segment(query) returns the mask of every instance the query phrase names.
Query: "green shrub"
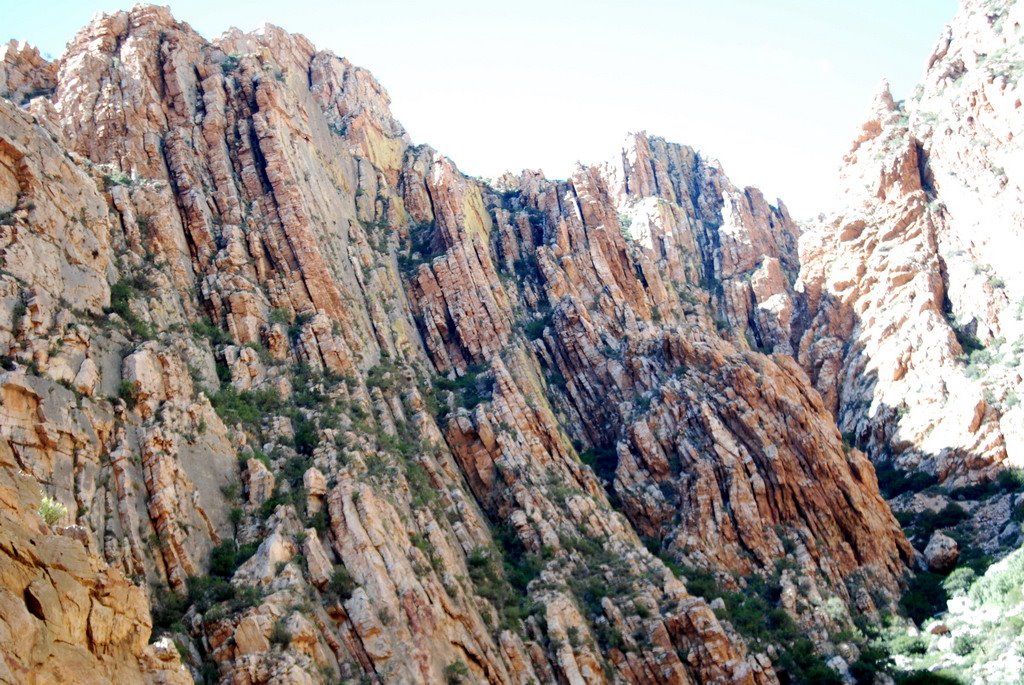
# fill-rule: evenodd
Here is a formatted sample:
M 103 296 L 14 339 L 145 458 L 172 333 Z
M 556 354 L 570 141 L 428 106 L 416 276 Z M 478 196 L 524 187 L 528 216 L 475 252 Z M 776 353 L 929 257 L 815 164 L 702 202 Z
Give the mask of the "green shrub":
M 921 571 L 911 579 L 906 590 L 900 600 L 900 606 L 905 614 L 912 619 L 919 625 L 936 614 L 945 610 L 947 598 L 946 590 L 943 586 L 943 578 L 938 574 L 925 571 Z
M 272 645 L 276 645 L 287 646 L 290 642 L 292 638 L 284 620 L 279 618 L 274 623 L 269 636 L 269 640 Z
M 911 473 L 898 468 L 892 460 L 882 460 L 875 465 L 880 491 L 887 500 L 908 492 L 916 493 L 938 483 L 937 477 L 924 471 L 918 471 Z
M 946 592 L 948 596 L 956 596 L 964 594 L 968 591 L 976 579 L 977 575 L 973 568 L 967 567 L 958 567 L 951 572 L 943 582 L 943 588 Z
M 444 674 L 447 685 L 458 685 L 465 682 L 469 682 L 470 673 L 468 667 L 463 661 L 459 660 L 452 663 L 445 667 Z
M 154 627 L 170 631 L 180 625 L 189 603 L 186 596 L 175 592 L 165 587 L 154 587 L 153 592 L 152 614 Z
M 469 367 L 464 375 L 453 380 L 443 377 L 438 377 L 435 381 L 435 387 L 440 390 L 450 391 L 456 395 L 458 405 L 471 410 L 486 399 L 480 387 L 483 381 L 481 377 L 484 369 L 483 365 L 474 365 Z
M 943 509 L 938 512 L 925 511 L 919 516 L 915 525 L 923 540 L 929 539 L 935 530 L 951 528 L 968 518 L 968 513 L 957 503 L 948 503 Z
M 224 578 L 213 576 L 198 576 L 187 579 L 188 595 L 188 603 L 193 604 L 200 613 L 205 613 L 215 604 L 234 599 L 236 590 L 234 586 Z
M 225 75 L 229 75 L 238 69 L 241 61 L 241 54 L 233 53 L 226 56 L 224 60 L 221 64 L 222 73 Z
M 119 170 L 115 170 L 103 175 L 104 189 L 109 189 L 115 186 L 130 186 L 132 182 L 131 176 L 124 172 Z
M 970 588 L 969 593 L 970 598 L 979 604 L 986 604 L 1003 607 L 1009 607 L 1024 602 L 1024 550 L 1017 550 L 1011 554 L 1003 561 L 1001 566 L 992 568 Z
M 233 338 L 224 330 L 207 319 L 203 318 L 191 324 L 191 329 L 195 338 L 209 340 L 212 346 L 223 345 L 228 345 L 234 342 Z
M 342 602 L 347 601 L 358 586 L 353 577 L 345 567 L 337 566 L 333 571 L 324 596 L 336 602 Z
M 1002 489 L 998 482 L 994 481 L 982 482 L 956 488 L 950 492 L 950 496 L 954 499 L 959 501 L 970 500 L 980 500 L 987 499 L 1000 493 Z
M 901 633 L 889 641 L 889 646 L 892 653 L 906 655 L 921 655 L 927 652 L 927 642 L 919 635 L 910 635 L 906 633 Z
M 579 456 L 582 462 L 586 464 L 592 468 L 597 476 L 609 482 L 614 479 L 618 461 L 617 451 L 614 446 L 608 447 L 595 446 L 594 448 L 581 452 Z
M 304 416 L 300 415 L 294 419 L 294 444 L 296 451 L 305 456 L 311 456 L 319 443 L 319 435 L 315 423 Z
M 124 277 L 111 286 L 111 304 L 104 311 L 109 314 L 116 314 L 125 322 L 134 338 L 149 339 L 155 337 L 155 332 L 151 325 L 138 317 L 131 311 L 130 300 L 138 296 L 140 290 L 145 291 L 151 290 L 156 286 L 144 276 Z
M 968 656 L 975 650 L 978 645 L 978 637 L 967 635 L 959 635 L 954 639 L 953 646 L 953 652 L 959 656 Z
M 214 548 L 211 553 L 210 573 L 215 576 L 230 578 L 236 569 L 256 552 L 258 543 L 249 543 L 240 547 L 235 540 L 229 540 Z
M 874 685 L 877 681 L 878 674 L 887 672 L 890 662 L 889 653 L 883 648 L 875 644 L 865 644 L 860 647 L 860 656 L 849 666 L 849 671 L 858 685 Z
M 12 327 L 16 328 L 27 312 L 27 305 L 20 300 L 15 303 L 12 312 Z
M 491 601 L 498 613 L 503 628 L 516 629 L 520 621 L 529 615 L 531 607 L 528 600 L 528 586 L 540 573 L 543 563 L 542 555 L 528 553 L 513 530 L 505 525 L 499 525 L 494 528 L 495 547 L 487 548 L 481 547 L 472 551 L 467 558 L 469 574 L 478 595 Z
M 233 386 L 227 385 L 219 390 L 210 400 L 220 417 L 229 425 L 240 423 L 252 428 L 258 427 L 263 417 L 270 414 L 278 414 L 282 412 L 284 405 L 276 390 L 271 388 L 252 391 L 248 390 L 240 392 L 236 391 Z
M 551 310 L 548 308 L 542 311 L 540 317 L 527 321 L 523 326 L 523 331 L 528 340 L 536 340 L 541 338 L 545 329 L 552 325 L 553 317 Z
M 950 495 L 956 500 L 977 500 L 986 499 L 1004 492 L 1014 492 L 1024 489 L 1024 471 L 1014 468 L 1008 468 L 999 472 L 994 480 L 960 487 L 953 490 Z
M 37 511 L 46 524 L 52 526 L 56 524 L 67 517 L 68 513 L 67 507 L 55 499 L 43 495 Z
M 1012 492 L 1024 489 L 1024 470 L 1016 468 L 1008 468 L 998 472 L 997 481 L 1004 490 Z
M 122 380 L 118 387 L 118 397 L 123 400 L 129 409 L 134 409 L 137 402 L 137 390 L 134 382 L 127 380 Z
M 288 332 L 289 339 L 293 342 L 297 341 L 301 334 L 304 327 L 313 317 L 313 315 L 308 313 L 299 313 L 289 327 Z

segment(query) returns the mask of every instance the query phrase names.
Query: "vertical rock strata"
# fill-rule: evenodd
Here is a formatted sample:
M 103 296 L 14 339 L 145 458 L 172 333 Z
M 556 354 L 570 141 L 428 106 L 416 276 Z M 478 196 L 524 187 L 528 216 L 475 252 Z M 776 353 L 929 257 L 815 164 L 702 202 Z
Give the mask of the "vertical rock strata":
M 727 591 L 770 577 L 778 582 L 782 608 L 814 639 L 822 658 L 852 657 L 829 639 L 857 615 L 891 610 L 914 553 L 881 495 L 868 457 L 841 438 L 836 422 L 868 453 L 958 454 L 966 468 L 1004 460 L 1012 442 L 1005 417 L 966 370 L 956 377 L 958 339 L 947 320 L 978 311 L 970 334 L 988 342 L 1013 330 L 1002 299 L 978 310 L 972 297 L 1018 286 L 984 286 L 953 257 L 956 250 L 994 250 L 998 229 L 974 247 L 958 244 L 957 216 L 970 206 L 935 206 L 934 193 L 960 171 L 940 165 L 940 150 L 960 144 L 951 130 L 929 136 L 884 92 L 849 161 L 850 172 L 871 179 L 858 214 L 841 213 L 802 234 L 782 204 L 771 207 L 757 189 L 734 187 L 714 160 L 645 133 L 630 136 L 614 163 L 579 168 L 564 182 L 531 171 L 483 184 L 428 147 L 414 146 L 389 112 L 387 94 L 369 73 L 273 26 L 207 41 L 162 8 L 143 6 L 94 19 L 54 65 L 14 42 L 0 51 L 0 353 L 0 462 L 4 475 L 0 632 L 17 636 L 0 678 L 110 682 L 351 682 L 776 683 L 789 677 L 774 645 L 753 641 L 687 587 L 695 573 L 715 574 Z M 48 527 L 38 521 L 38 487 L 67 507 L 64 519 Z M 952 34 L 928 74 L 954 59 L 962 39 Z M 929 427 L 923 398 L 949 400 Z

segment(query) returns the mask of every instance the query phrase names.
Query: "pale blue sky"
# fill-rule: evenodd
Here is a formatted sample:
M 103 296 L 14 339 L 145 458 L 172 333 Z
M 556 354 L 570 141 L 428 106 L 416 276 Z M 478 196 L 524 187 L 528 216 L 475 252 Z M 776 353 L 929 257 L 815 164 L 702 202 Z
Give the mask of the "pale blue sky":
M 769 197 L 781 196 L 799 218 L 826 208 L 841 155 L 845 152 L 881 78 L 888 76 L 897 99 L 909 95 L 941 30 L 956 10 L 956 0 L 636 0 L 632 2 L 532 0 L 488 4 L 479 0 L 298 2 L 294 0 L 171 0 L 175 15 L 211 39 L 233 24 L 247 30 L 269 22 L 308 36 L 317 44 L 370 69 L 390 92 L 394 111 L 417 143 L 428 143 L 452 157 L 467 174 L 495 177 L 505 169 L 542 168 L 549 177 L 566 177 L 575 161 L 598 162 L 610 157 L 628 131 L 645 130 L 695 147 L 720 160 L 735 183 L 760 186 Z M 0 0 L 0 39 L 24 38 L 55 57 L 96 11 L 129 7 L 135 2 L 112 0 Z

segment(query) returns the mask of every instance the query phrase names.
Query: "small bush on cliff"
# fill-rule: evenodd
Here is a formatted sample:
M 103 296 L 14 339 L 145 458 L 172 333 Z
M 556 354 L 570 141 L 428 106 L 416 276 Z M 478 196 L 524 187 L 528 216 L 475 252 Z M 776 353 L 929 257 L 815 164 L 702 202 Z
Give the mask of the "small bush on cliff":
M 486 369 L 481 365 L 473 365 L 468 367 L 464 375 L 453 380 L 443 377 L 438 377 L 435 381 L 435 387 L 439 390 L 450 391 L 456 395 L 458 406 L 471 410 L 487 398 L 480 388 L 483 373 Z
M 224 75 L 227 75 L 232 73 L 238 69 L 241 61 L 241 55 L 237 53 L 231 53 L 225 57 L 224 61 L 221 64 L 221 68 Z
M 130 186 L 132 183 L 132 178 L 125 172 L 118 170 L 112 170 L 112 171 L 103 175 L 104 188 L 109 189 L 115 186 Z
M 325 592 L 325 598 L 331 601 L 341 603 L 348 600 L 358 586 L 354 579 L 347 569 L 341 566 L 337 566 L 333 571 Z
M 463 661 L 459 660 L 452 663 L 445 667 L 444 672 L 446 682 L 450 685 L 457 685 L 468 681 L 470 674 L 467 666 Z
M 969 517 L 966 512 L 958 503 L 950 502 L 941 510 L 937 512 L 926 510 L 911 517 L 909 523 L 906 527 L 906 533 L 925 544 L 936 530 L 952 528 Z
M 210 399 L 219 416 L 229 425 L 241 423 L 251 427 L 257 427 L 262 418 L 270 414 L 277 414 L 281 412 L 282 402 L 276 390 L 270 389 L 237 392 L 232 386 L 228 385 L 221 389 Z
M 233 599 L 235 595 L 235 587 L 224 578 L 211 576 L 190 577 L 187 582 L 188 590 L 188 603 L 193 604 L 200 613 L 205 613 L 215 604 Z
M 1005 491 L 1012 492 L 1024 489 L 1024 470 L 1017 468 L 1007 468 L 999 473 L 997 477 L 998 483 Z
M 553 315 L 550 308 L 545 308 L 541 313 L 540 317 L 536 319 L 530 319 L 522 324 L 522 329 L 528 340 L 536 340 L 541 338 L 545 329 L 553 324 Z
M 191 329 L 195 338 L 209 340 L 212 345 L 224 345 L 233 343 L 233 338 L 221 328 L 208 319 L 203 318 L 191 324 Z
M 292 637 L 283 619 L 278 619 L 273 625 L 269 638 L 270 643 L 273 645 L 287 646 L 290 642 Z
M 597 476 L 605 480 L 610 481 L 614 479 L 618 458 L 616 450 L 614 446 L 610 447 L 597 447 L 581 452 L 579 456 L 582 462 L 586 464 L 592 468 Z
M 291 320 L 290 311 L 286 308 L 273 308 L 269 314 L 269 319 L 271 323 L 283 324 L 285 325 L 289 324 Z
M 229 540 L 214 548 L 211 553 L 210 573 L 215 576 L 230 578 L 238 567 L 247 560 L 255 553 L 258 546 L 255 542 L 239 546 L 235 540 Z
M 152 612 L 154 628 L 169 630 L 176 632 L 185 632 L 185 627 L 180 623 L 188 607 L 189 603 L 187 597 L 164 587 L 158 586 L 153 588 L 152 596 L 153 600 Z
M 143 276 L 124 277 L 111 287 L 111 305 L 103 310 L 109 314 L 116 314 L 124 321 L 133 337 L 141 339 L 150 339 L 155 337 L 155 332 L 151 325 L 134 314 L 130 307 L 130 300 L 139 296 L 140 291 L 148 291 L 155 287 L 154 283 Z
M 476 548 L 467 559 L 470 576 L 478 595 L 489 600 L 499 612 L 502 628 L 515 630 L 521 620 L 530 614 L 527 587 L 540 574 L 544 556 L 527 552 L 515 532 L 506 526 L 500 525 L 494 529 L 495 548 Z
M 64 519 L 68 514 L 67 507 L 55 499 L 44 496 L 39 504 L 38 511 L 39 514 L 46 524 L 52 526 Z
M 127 380 L 122 380 L 118 389 L 118 397 L 123 400 L 129 409 L 134 409 L 137 401 L 137 392 L 134 382 Z

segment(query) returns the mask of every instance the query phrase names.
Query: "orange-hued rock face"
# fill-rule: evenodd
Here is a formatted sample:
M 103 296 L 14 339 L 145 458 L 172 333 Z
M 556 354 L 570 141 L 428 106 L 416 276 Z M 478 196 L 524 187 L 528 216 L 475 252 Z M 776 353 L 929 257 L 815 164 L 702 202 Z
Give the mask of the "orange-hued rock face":
M 1015 367 L 1023 331 L 1017 307 L 1024 293 L 1018 254 L 1024 244 L 1017 150 L 1024 122 L 1016 72 L 1004 64 L 1019 57 L 1019 5 L 1012 3 L 966 3 L 929 58 L 925 80 L 912 97 L 897 104 L 883 84 L 844 163 L 842 202 L 807 232 L 801 242 L 798 307 L 804 320 L 794 331 L 798 356 L 842 428 L 875 457 L 889 455 L 909 469 L 927 470 L 952 484 L 963 484 L 1024 463 L 1020 440 L 1021 411 L 1015 399 L 1022 379 Z
M 971 225 L 981 191 L 955 184 L 981 166 L 1002 164 L 1012 177 L 1019 107 L 1009 102 L 1016 83 L 988 81 L 968 51 L 992 38 L 968 5 L 934 56 L 918 105 L 896 104 L 884 89 L 844 163 L 846 206 L 803 228 L 754 188 L 735 188 L 715 160 L 645 133 L 630 135 L 614 162 L 579 168 L 563 182 L 530 171 L 488 183 L 466 176 L 445 156 L 412 142 L 390 113 L 388 95 L 369 73 L 274 26 L 209 41 L 156 6 L 97 16 L 52 64 L 20 42 L 0 50 L 0 417 L 1 515 L 0 638 L 13 647 L 0 680 L 37 682 L 346 682 L 775 683 L 801 677 L 781 642 L 752 636 L 721 599 L 759 592 L 811 639 L 818 659 L 841 671 L 857 657 L 855 646 L 833 640 L 858 616 L 870 621 L 893 609 L 916 556 L 881 494 L 871 459 L 887 458 L 969 482 L 1014 461 L 1019 437 L 1008 395 L 1020 381 L 1007 364 L 988 358 L 980 375 L 958 359 L 968 334 L 1000 351 L 1020 339 L 1010 308 L 1023 284 L 999 253 L 1004 233 L 1020 238 L 1017 186 L 985 177 L 995 224 Z M 959 63 L 969 109 L 936 115 L 946 72 Z M 67 520 L 46 528 L 35 514 L 40 489 L 68 508 Z M 958 155 L 972 125 L 992 135 L 992 146 Z
M 0 635 L 4 644 L 4 660 L 0 668 L 0 677 L 6 682 L 58 683 L 63 682 L 103 683 L 120 682 L 188 683 L 193 682 L 169 639 L 148 644 L 152 623 L 145 590 L 131 583 L 121 572 L 106 565 L 91 547 L 86 531 L 63 520 L 47 526 L 37 512 L 41 496 L 36 480 L 22 472 L 8 440 L 0 440 L 0 564 Z

